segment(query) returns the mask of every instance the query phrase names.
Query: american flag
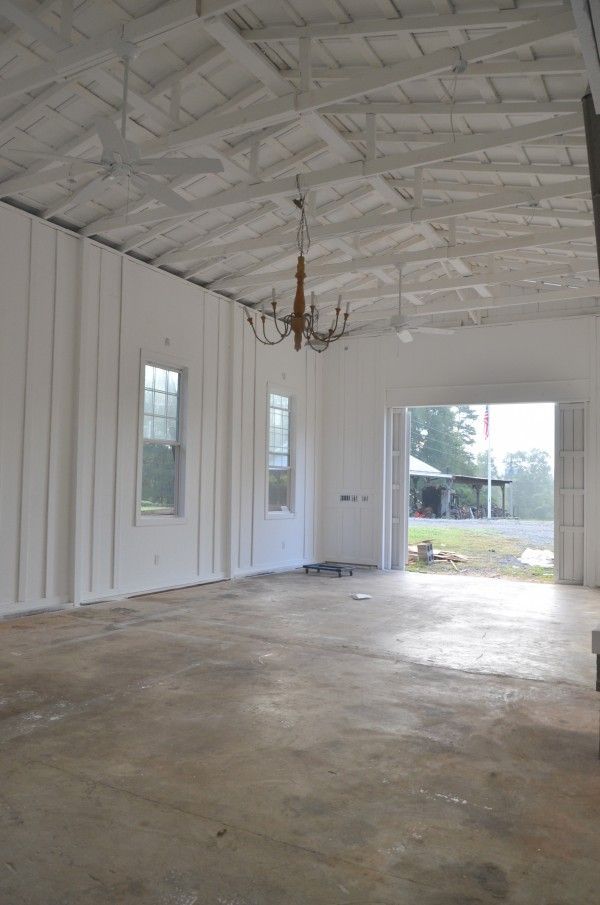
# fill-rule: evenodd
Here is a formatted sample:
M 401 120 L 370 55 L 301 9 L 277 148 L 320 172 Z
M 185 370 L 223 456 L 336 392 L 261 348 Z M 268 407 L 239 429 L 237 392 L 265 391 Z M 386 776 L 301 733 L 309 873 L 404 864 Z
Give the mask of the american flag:
M 486 404 L 485 409 L 483 422 L 484 426 L 484 438 L 487 440 L 489 437 L 489 406 Z

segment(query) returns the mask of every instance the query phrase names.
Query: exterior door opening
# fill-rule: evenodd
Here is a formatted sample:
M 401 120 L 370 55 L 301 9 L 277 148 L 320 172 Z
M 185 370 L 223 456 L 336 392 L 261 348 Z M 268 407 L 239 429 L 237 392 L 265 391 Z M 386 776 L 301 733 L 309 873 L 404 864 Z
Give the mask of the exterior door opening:
M 584 527 L 585 429 L 586 407 L 584 403 L 515 403 L 509 404 L 436 406 L 393 409 L 390 413 L 390 450 L 391 523 L 388 560 L 390 567 L 438 574 L 467 575 L 546 582 L 557 581 L 579 584 L 584 583 Z M 434 561 L 428 561 L 426 541 L 432 542 Z

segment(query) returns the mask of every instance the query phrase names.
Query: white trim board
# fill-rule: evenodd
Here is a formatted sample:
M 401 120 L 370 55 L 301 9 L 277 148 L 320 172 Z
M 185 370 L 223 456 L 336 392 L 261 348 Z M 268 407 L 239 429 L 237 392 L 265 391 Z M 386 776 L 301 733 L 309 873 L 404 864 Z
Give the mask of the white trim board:
M 471 405 L 484 404 L 499 404 L 588 401 L 591 396 L 591 388 L 589 379 L 573 379 L 548 381 L 452 386 L 423 386 L 392 388 L 385 388 L 385 403 L 388 408 L 467 404 Z

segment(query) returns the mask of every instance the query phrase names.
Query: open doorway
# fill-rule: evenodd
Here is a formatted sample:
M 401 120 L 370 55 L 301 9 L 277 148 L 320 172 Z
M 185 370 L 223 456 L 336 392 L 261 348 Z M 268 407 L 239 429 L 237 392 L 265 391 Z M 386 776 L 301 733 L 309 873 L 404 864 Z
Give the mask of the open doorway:
M 554 464 L 556 431 L 555 420 L 556 406 L 550 402 L 500 405 L 462 405 L 413 408 L 409 410 L 409 448 L 407 570 L 452 575 L 475 575 L 483 577 L 548 582 L 555 580 L 554 547 L 555 492 Z

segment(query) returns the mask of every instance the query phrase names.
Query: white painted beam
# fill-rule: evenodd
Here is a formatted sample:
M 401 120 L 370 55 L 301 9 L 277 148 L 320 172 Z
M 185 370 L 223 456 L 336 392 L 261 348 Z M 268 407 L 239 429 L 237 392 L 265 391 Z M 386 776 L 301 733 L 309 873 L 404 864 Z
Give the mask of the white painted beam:
M 491 211 L 520 204 L 537 204 L 542 200 L 585 193 L 589 193 L 589 179 L 575 179 L 560 183 L 528 189 L 505 189 L 496 193 L 488 193 L 473 199 L 423 207 L 413 207 L 386 215 L 381 213 L 367 214 L 339 223 L 311 227 L 311 238 L 314 243 L 375 230 L 388 229 L 391 237 L 399 228 L 413 224 L 427 223 L 436 220 L 452 218 L 479 211 Z M 264 237 L 246 240 L 236 240 L 230 244 L 234 253 L 259 251 L 277 247 L 292 247 L 295 243 L 295 235 L 290 233 L 286 235 L 279 229 Z M 170 258 L 171 262 L 178 260 L 188 260 L 193 256 L 195 260 L 209 259 L 218 254 L 226 254 L 229 249 L 227 245 L 221 244 L 218 249 L 207 248 L 191 253 L 173 252 Z M 527 209 L 520 212 L 523 217 L 531 212 Z M 560 216 L 546 211 L 549 216 Z
M 197 239 L 193 240 L 173 251 L 163 254 L 152 262 L 157 265 L 178 263 L 182 261 L 189 261 L 193 259 L 195 250 L 207 246 L 210 242 L 233 233 L 240 227 L 255 221 L 265 212 L 277 210 L 276 204 L 269 203 L 258 211 L 253 211 L 241 216 L 237 217 L 225 226 L 210 231 Z M 321 219 L 335 212 L 372 193 L 371 186 L 365 186 L 357 189 L 333 201 L 320 206 L 315 211 L 311 218 Z M 297 221 L 295 220 L 273 232 L 285 239 L 295 236 L 297 228 Z
M 593 270 L 588 263 L 575 263 L 568 259 L 561 263 L 551 264 L 541 269 L 537 266 L 532 266 L 510 271 L 486 269 L 465 277 L 444 277 L 427 281 L 403 279 L 403 292 L 419 296 L 473 288 L 477 286 L 513 285 L 526 281 L 543 281 L 549 277 L 569 275 L 573 276 L 578 273 Z M 351 290 L 344 292 L 344 300 L 352 302 L 371 301 L 388 298 L 397 299 L 397 288 L 393 289 L 381 286 L 368 290 Z M 319 294 L 319 303 L 335 303 L 338 295 L 334 292 Z
M 440 315 L 456 314 L 468 311 L 490 310 L 531 305 L 540 305 L 567 302 L 577 300 L 598 298 L 600 291 L 598 284 L 580 288 L 552 290 L 512 295 L 499 295 L 487 299 L 449 300 L 445 303 L 439 302 L 427 306 L 417 307 L 412 310 L 409 319 L 411 323 L 415 319 Z M 392 308 L 389 313 L 394 313 Z
M 576 228 L 540 230 L 530 235 L 488 240 L 477 243 L 466 243 L 440 248 L 430 248 L 403 254 L 394 251 L 362 258 L 358 258 L 338 264 L 321 264 L 317 262 L 307 267 L 308 278 L 341 275 L 353 272 L 367 272 L 379 267 L 391 267 L 418 262 L 428 262 L 450 260 L 457 257 L 464 258 L 479 257 L 513 249 L 528 247 L 541 247 L 583 240 L 594 241 L 593 229 L 586 227 Z M 218 281 L 214 288 L 269 286 L 293 281 L 294 277 L 288 270 L 254 275 L 249 277 L 233 277 Z
M 544 163 L 540 164 L 509 163 L 499 162 L 483 163 L 464 159 L 459 161 L 442 161 L 424 168 L 428 170 L 444 170 L 464 173 L 507 174 L 547 175 L 567 177 L 573 175 L 586 176 L 588 172 L 587 165 L 575 165 L 569 166 L 548 164 Z
M 366 179 L 392 171 L 412 170 L 415 166 L 424 167 L 441 161 L 520 142 L 545 135 L 560 134 L 579 129 L 581 125 L 580 114 L 571 114 L 490 133 L 461 136 L 455 141 L 420 150 L 379 157 L 371 161 L 358 161 L 328 168 L 306 174 L 303 178 L 304 187 L 308 189 L 356 180 Z M 138 225 L 164 219 L 186 219 L 190 214 L 226 206 L 295 192 L 295 179 L 289 178 L 231 189 L 206 199 L 190 203 L 189 214 L 179 214 L 164 206 L 126 219 L 122 216 L 109 216 L 93 222 L 82 231 L 84 235 L 100 234 L 127 225 Z
M 54 174 L 61 170 L 45 157 L 32 162 L 26 170 L 16 176 L 0 182 L 0 197 L 7 197 L 28 187 L 51 183 L 63 177 Z M 168 91 L 176 81 L 184 81 L 193 77 L 196 73 L 210 70 L 223 59 L 224 51 L 219 48 L 212 48 L 202 53 L 182 69 L 168 75 L 147 92 L 144 97 L 149 100 L 156 98 Z M 58 155 L 74 155 L 89 149 L 91 145 L 98 146 L 97 128 L 93 125 L 55 149 Z M 10 124 L 10 131 L 14 131 L 15 127 L 21 121 L 20 114 L 29 108 L 25 105 L 14 114 L 15 119 Z M 65 91 L 64 82 L 58 89 L 54 88 L 48 89 L 49 94 L 44 92 L 45 103 L 48 103 L 53 91 Z M 73 170 L 75 174 L 82 171 L 74 156 Z M 110 116 L 116 121 L 120 116 L 120 110 L 115 110 Z M 215 149 L 210 148 L 210 153 L 219 154 Z M 31 103 L 35 106 L 37 97 Z M 35 177 L 36 182 L 28 182 Z M 0 127 L 0 134 L 3 129 L 3 123 Z
M 405 144 L 405 143 L 424 146 L 453 141 L 454 136 L 452 132 L 444 131 L 421 132 L 413 131 L 404 131 L 390 132 L 378 131 L 373 137 L 368 128 L 363 132 L 345 132 L 341 133 L 349 143 L 365 145 L 368 149 L 373 142 L 384 145 Z M 523 144 L 535 144 L 539 146 L 552 146 L 557 144 L 564 146 L 585 145 L 585 136 L 569 134 L 524 140 Z M 485 132 L 480 132 L 476 134 L 485 134 Z M 580 126 L 583 130 L 583 121 Z
M 35 40 L 47 46 L 55 52 L 63 50 L 66 42 L 58 34 L 40 20 L 37 15 L 18 0 L 0 0 L 0 15 L 9 20 L 16 26 Z
M 304 38 L 324 39 L 329 38 L 382 36 L 409 33 L 438 32 L 447 28 L 470 29 L 479 29 L 506 28 L 556 14 L 562 7 L 548 4 L 543 6 L 526 6 L 517 10 L 460 12 L 442 15 L 433 13 L 422 15 L 408 15 L 400 17 L 357 19 L 350 22 L 317 22 L 302 26 L 276 25 L 242 31 L 243 36 L 247 41 L 265 43 L 284 41 L 296 42 Z
M 518 60 L 507 62 L 503 60 L 492 60 L 471 64 L 464 73 L 455 74 L 451 72 L 438 76 L 454 81 L 455 77 L 459 80 L 495 77 L 516 77 L 536 75 L 556 75 L 581 73 L 586 71 L 586 65 L 582 55 L 565 55 L 556 57 L 543 57 L 533 60 L 522 61 Z M 349 65 L 341 67 L 313 66 L 313 80 L 317 82 L 336 82 L 343 80 L 368 76 L 376 71 L 373 66 Z M 300 80 L 300 69 L 291 68 L 281 72 L 289 80 L 296 83 Z M 339 102 L 331 100 L 331 105 Z
M 600 115 L 600 5 L 597 0 L 570 0 L 576 24 L 579 41 L 585 62 L 591 93 L 594 101 L 595 113 Z
M 338 85 L 288 95 L 257 104 L 237 114 L 206 116 L 199 123 L 173 132 L 156 143 L 151 143 L 142 149 L 145 154 L 184 146 L 199 140 L 258 128 L 278 122 L 387 87 L 451 70 L 459 57 L 456 48 L 443 48 L 420 57 L 377 69 L 355 78 L 348 78 Z M 568 10 L 536 22 L 504 31 L 499 34 L 469 41 L 461 46 L 462 58 L 468 63 L 505 53 L 510 50 L 574 30 L 572 14 Z
M 135 44 L 143 50 L 164 42 L 173 31 L 186 25 L 204 20 L 242 5 L 243 0 L 202 0 L 201 5 L 195 0 L 173 0 L 173 2 L 161 5 L 158 9 L 127 22 L 124 26 L 112 29 L 92 38 L 82 40 L 76 45 L 57 52 L 52 60 L 34 67 L 15 77 L 2 79 L 0 83 L 0 99 L 6 99 L 44 86 L 50 83 L 72 78 L 91 68 L 102 65 L 119 57 L 118 44 L 124 40 Z M 12 11 L 14 20 L 14 8 L 22 6 L 15 0 L 0 0 L 0 14 L 8 15 Z M 52 40 L 45 29 L 45 40 Z M 64 43 L 60 37 L 56 35 L 57 42 Z
M 421 102 L 417 101 L 410 103 L 388 101 L 350 102 L 336 104 L 323 108 L 322 113 L 334 115 L 361 115 L 371 113 L 387 115 L 410 116 L 466 115 L 471 116 L 496 114 L 509 116 L 522 115 L 549 115 L 581 112 L 581 105 L 579 101 L 551 101 L 547 102 L 505 101 L 494 103 L 468 102 Z
M 73 13 L 73 0 L 61 0 L 60 13 L 60 35 L 62 39 L 66 44 L 70 44 L 72 39 Z

